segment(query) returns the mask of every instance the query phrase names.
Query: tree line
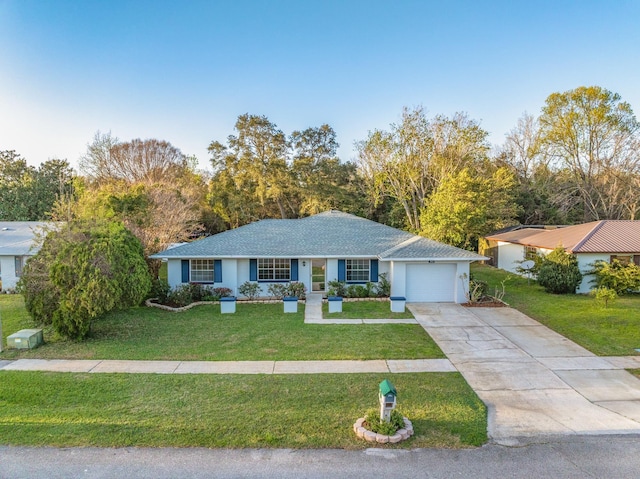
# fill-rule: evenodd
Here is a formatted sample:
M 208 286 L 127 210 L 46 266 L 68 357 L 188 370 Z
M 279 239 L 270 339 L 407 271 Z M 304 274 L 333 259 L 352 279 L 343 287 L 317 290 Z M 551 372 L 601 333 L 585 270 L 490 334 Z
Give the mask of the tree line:
M 123 141 L 98 131 L 81 159 L 78 175 L 73 172 L 66 160 L 50 160 L 32 168 L 14 151 L 0 151 L 0 220 L 63 220 L 99 218 L 120 221 L 141 240 L 146 256 L 173 244 L 267 218 L 298 218 L 329 209 L 338 209 L 472 250 L 482 235 L 513 224 L 570 224 L 601 219 L 638 219 L 640 215 L 640 126 L 629 104 L 617 94 L 595 85 L 549 95 L 538 116 L 524 114 L 499 147 L 490 146 L 486 129 L 463 113 L 429 116 L 422 107 L 404 108 L 399 122 L 373 131 L 355 144 L 356 159 L 342 162 L 337 155 L 338 143 L 335 131 L 327 124 L 286 134 L 265 116 L 246 114 L 238 116 L 233 132 L 225 139 L 213 139 L 209 145 L 211 171 L 198 171 L 197 161 L 166 141 L 156 139 Z

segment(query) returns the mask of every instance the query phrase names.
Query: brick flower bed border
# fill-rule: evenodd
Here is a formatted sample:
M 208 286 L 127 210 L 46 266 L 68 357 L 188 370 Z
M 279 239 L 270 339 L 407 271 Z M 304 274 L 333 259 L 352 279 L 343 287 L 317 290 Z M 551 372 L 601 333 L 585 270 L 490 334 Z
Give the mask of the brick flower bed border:
M 173 307 L 155 302 L 156 298 L 152 298 L 145 301 L 145 305 L 148 307 L 153 307 L 167 311 L 174 312 L 184 312 L 196 306 L 205 305 L 216 305 L 220 304 L 220 301 L 205 301 L 195 302 L 183 307 Z M 282 303 L 282 299 L 260 299 L 256 300 L 238 299 L 237 303 L 258 304 L 277 304 Z M 298 303 L 304 303 L 304 300 L 299 300 Z
M 390 436 L 376 433 L 367 429 L 363 425 L 365 422 L 365 418 L 360 418 L 353 424 L 353 429 L 357 436 L 369 442 L 382 444 L 391 443 L 397 443 L 407 439 L 413 435 L 414 433 L 413 427 L 411 422 L 408 418 L 403 417 L 405 427 L 396 431 L 396 434 Z

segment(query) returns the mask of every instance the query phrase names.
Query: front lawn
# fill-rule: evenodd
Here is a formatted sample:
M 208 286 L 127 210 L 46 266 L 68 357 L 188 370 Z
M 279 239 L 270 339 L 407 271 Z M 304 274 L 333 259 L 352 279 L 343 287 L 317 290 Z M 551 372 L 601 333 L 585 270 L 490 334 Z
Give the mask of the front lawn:
M 0 443 L 10 445 L 71 447 L 75 446 L 120 447 L 224 447 L 334 448 L 365 449 L 372 444 L 357 439 L 352 429 L 353 422 L 368 409 L 377 407 L 378 384 L 385 376 L 378 374 L 265 375 L 157 375 L 135 374 L 82 374 L 0 371 Z M 486 441 L 486 408 L 458 373 L 418 373 L 412 374 L 396 374 L 391 378 L 398 391 L 398 409 L 413 421 L 415 436 L 397 446 L 386 445 L 380 447 L 460 447 L 479 446 Z
M 414 318 L 413 314 L 407 309 L 404 313 L 393 313 L 390 309 L 390 302 L 386 301 L 378 301 L 368 300 L 364 301 L 343 301 L 342 313 L 328 313 L 328 303 L 323 303 L 323 317 L 326 319 L 409 319 Z
M 614 356 L 637 355 L 636 348 L 640 348 L 640 295 L 629 295 L 620 297 L 606 309 L 598 306 L 592 297 L 585 295 L 556 295 L 548 293 L 533 280 L 527 285 L 527 279 L 489 266 L 476 264 L 472 266 L 472 275 L 477 279 L 485 281 L 489 284 L 491 294 L 496 286 L 500 286 L 500 281 L 508 277 L 504 299 L 510 305 L 596 354 L 603 356 Z
M 239 303 L 235 314 L 221 314 L 219 305 L 198 306 L 182 313 L 167 312 L 154 308 L 140 307 L 110 314 L 94 323 L 90 338 L 82 342 L 55 340 L 52 334 L 45 334 L 45 345 L 31 351 L 5 350 L 0 356 L 5 359 L 28 358 L 178 360 L 291 360 L 444 358 L 443 354 L 420 325 L 406 324 L 389 324 L 333 325 L 303 324 L 303 312 L 284 314 L 282 304 L 253 304 Z M 0 310 L 5 321 L 4 334 L 8 335 L 23 327 L 33 327 L 26 319 L 22 297 L 3 295 L 0 299 Z

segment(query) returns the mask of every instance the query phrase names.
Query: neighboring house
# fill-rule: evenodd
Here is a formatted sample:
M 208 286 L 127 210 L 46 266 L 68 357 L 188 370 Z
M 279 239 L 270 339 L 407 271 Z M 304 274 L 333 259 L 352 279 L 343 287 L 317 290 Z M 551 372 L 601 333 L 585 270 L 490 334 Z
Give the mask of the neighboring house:
M 26 221 L 24 222 L 0 222 L 0 290 L 9 290 L 15 288 L 16 284 L 20 277 L 26 260 L 37 252 L 35 245 L 35 233 L 49 223 L 43 222 Z
M 266 295 L 270 283 L 296 281 L 304 283 L 308 292 L 326 292 L 328 282 L 337 280 L 352 284 L 378 282 L 380 274 L 386 273 L 391 285 L 391 296 L 405 296 L 408 301 L 465 302 L 468 288 L 469 264 L 474 261 L 488 259 L 483 256 L 352 215 L 336 211 L 329 211 L 302 219 L 263 220 L 163 251 L 151 257 L 168 262 L 168 282 L 172 288 L 188 283 L 201 283 L 230 288 L 237 296 L 239 286 L 248 281 L 260 283 L 262 295 Z
M 514 273 L 521 262 L 536 253 L 547 254 L 560 245 L 568 252 L 576 255 L 580 269 L 584 273 L 590 270 L 594 262 L 599 260 L 610 262 L 615 259 L 623 263 L 632 262 L 640 266 L 640 221 L 622 220 L 603 220 L 588 223 L 545 230 L 525 228 L 498 234 L 486 236 L 488 247 L 483 253 L 492 258 L 492 265 Z M 593 288 L 592 276 L 586 275 L 577 290 L 578 293 L 586 293 Z

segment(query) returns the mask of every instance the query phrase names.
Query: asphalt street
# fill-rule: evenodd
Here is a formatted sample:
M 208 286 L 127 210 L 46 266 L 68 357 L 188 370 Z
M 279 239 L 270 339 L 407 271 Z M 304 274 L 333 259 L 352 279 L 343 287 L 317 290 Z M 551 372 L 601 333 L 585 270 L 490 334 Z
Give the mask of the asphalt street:
M 571 436 L 523 439 L 510 446 L 489 444 L 480 448 L 459 450 L 429 449 L 406 450 L 378 448 L 361 451 L 331 450 L 245 449 L 241 450 L 124 448 L 46 448 L 0 447 L 0 479 L 62 478 L 69 479 L 125 478 L 129 479 L 210 478 L 361 478 L 390 477 L 405 478 L 581 478 L 611 478 L 620 479 L 640 477 L 640 435 L 619 436 Z

